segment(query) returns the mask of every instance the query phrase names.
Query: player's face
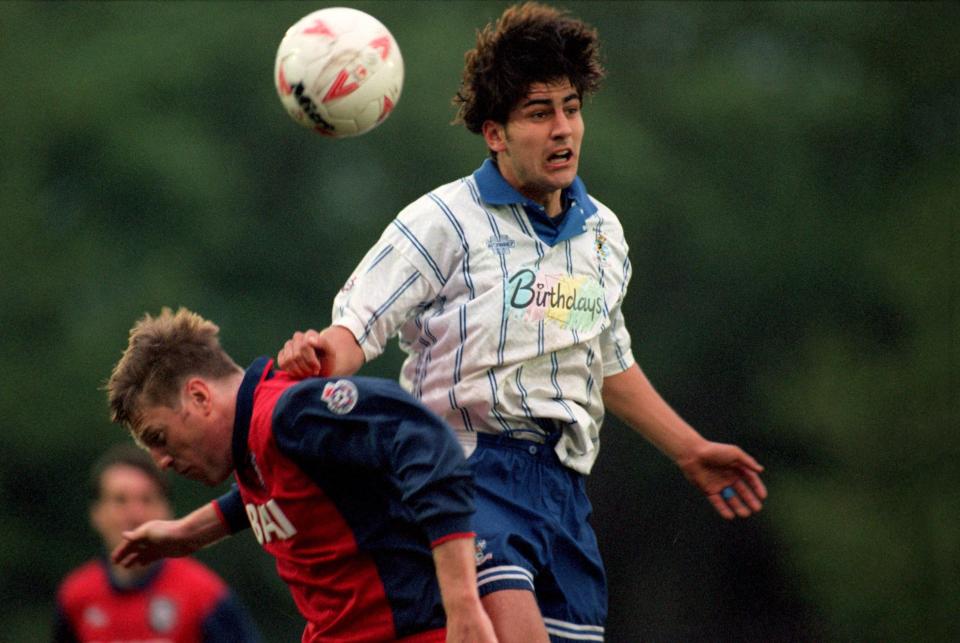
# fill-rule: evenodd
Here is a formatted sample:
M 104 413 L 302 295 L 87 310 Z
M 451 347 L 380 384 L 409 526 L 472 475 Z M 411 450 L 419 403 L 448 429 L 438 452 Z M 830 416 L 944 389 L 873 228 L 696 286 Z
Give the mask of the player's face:
M 150 452 L 159 467 L 164 470 L 172 469 L 182 476 L 213 486 L 225 480 L 233 469 L 230 439 L 232 424 L 224 431 L 222 418 L 211 412 L 208 402 L 187 392 L 181 396 L 181 404 L 176 409 L 161 405 L 143 408 L 139 424 L 138 439 Z
M 108 550 L 113 550 L 122 540 L 122 532 L 133 529 L 143 523 L 150 520 L 171 518 L 171 511 L 168 502 L 154 480 L 137 467 L 123 464 L 118 464 L 105 469 L 100 479 L 100 496 L 91 509 L 91 519 L 94 527 L 101 536 Z
M 559 214 L 561 209 L 561 190 L 572 183 L 577 174 L 580 148 L 584 132 L 580 95 L 567 79 L 556 83 L 535 83 L 513 109 L 504 125 L 488 121 L 484 125 L 484 135 L 489 147 L 497 153 L 498 166 L 502 175 L 517 191 L 544 206 L 549 216 Z

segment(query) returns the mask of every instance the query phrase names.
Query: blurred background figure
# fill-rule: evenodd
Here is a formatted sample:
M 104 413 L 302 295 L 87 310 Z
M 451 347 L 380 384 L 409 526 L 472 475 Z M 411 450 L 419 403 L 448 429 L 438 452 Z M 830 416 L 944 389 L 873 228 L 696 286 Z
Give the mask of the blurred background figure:
M 259 641 L 260 636 L 251 618 L 221 578 L 199 562 L 188 558 L 162 560 L 148 565 L 125 568 L 110 562 L 107 554 L 120 544 L 123 532 L 135 528 L 145 521 L 172 517 L 168 483 L 147 453 L 134 446 L 121 444 L 109 449 L 93 466 L 90 479 L 90 523 L 102 540 L 104 550 L 101 556 L 87 562 L 67 575 L 57 593 L 53 640 L 58 643 L 78 641 L 120 641 L 143 640 L 171 642 L 236 643 Z

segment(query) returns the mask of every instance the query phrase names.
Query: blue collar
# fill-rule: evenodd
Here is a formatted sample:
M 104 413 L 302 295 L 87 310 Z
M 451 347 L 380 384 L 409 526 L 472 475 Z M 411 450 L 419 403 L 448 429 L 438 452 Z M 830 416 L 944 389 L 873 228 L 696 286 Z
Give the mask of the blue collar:
M 597 208 L 589 198 L 585 186 L 579 177 L 575 177 L 571 184 L 561 192 L 561 199 L 566 209 L 556 217 L 549 217 L 541 205 L 525 197 L 512 187 L 502 176 L 496 164 L 489 157 L 473 174 L 483 200 L 491 205 L 506 205 L 517 204 L 522 206 L 529 216 L 538 237 L 550 246 L 578 235 L 586 230 L 586 220 L 592 215 L 597 212 Z
M 135 578 L 128 584 L 123 584 L 114 576 L 113 569 L 109 560 L 110 552 L 104 552 L 99 562 L 106 573 L 109 585 L 114 592 L 121 593 L 127 593 L 138 592 L 145 589 L 153 583 L 161 572 L 165 564 L 165 559 L 161 559 L 155 562 L 150 564 L 148 571 L 142 576 Z
M 273 369 L 273 360 L 267 357 L 258 357 L 247 369 L 240 386 L 237 395 L 232 443 L 232 452 L 235 471 L 240 477 L 248 467 L 247 457 L 248 451 L 247 443 L 254 404 L 254 394 L 257 387 L 263 380 L 272 377 Z

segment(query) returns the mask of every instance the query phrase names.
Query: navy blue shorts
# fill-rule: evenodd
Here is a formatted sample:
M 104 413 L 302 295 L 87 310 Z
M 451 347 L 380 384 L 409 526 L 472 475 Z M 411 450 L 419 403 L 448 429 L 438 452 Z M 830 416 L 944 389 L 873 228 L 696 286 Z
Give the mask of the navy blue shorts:
M 606 578 L 595 535 L 589 521 L 592 509 L 585 492 L 584 476 L 562 465 L 553 449 L 553 445 L 488 434 L 478 434 L 478 446 L 468 461 L 474 468 L 477 506 L 473 527 L 477 535 L 477 567 L 480 596 L 501 590 L 518 589 L 534 592 L 552 641 L 603 641 L 607 609 Z

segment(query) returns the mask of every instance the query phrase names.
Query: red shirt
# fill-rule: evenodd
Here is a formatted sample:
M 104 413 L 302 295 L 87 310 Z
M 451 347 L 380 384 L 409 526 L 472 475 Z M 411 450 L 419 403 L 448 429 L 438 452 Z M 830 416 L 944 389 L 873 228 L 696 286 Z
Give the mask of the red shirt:
M 109 575 L 106 562 L 102 559 L 92 560 L 70 573 L 62 583 L 57 596 L 60 617 L 66 620 L 77 640 L 90 642 L 157 643 L 200 643 L 204 640 L 203 622 L 229 594 L 229 590 L 219 577 L 194 559 L 166 559 L 158 564 L 143 581 L 128 589 L 117 587 Z

